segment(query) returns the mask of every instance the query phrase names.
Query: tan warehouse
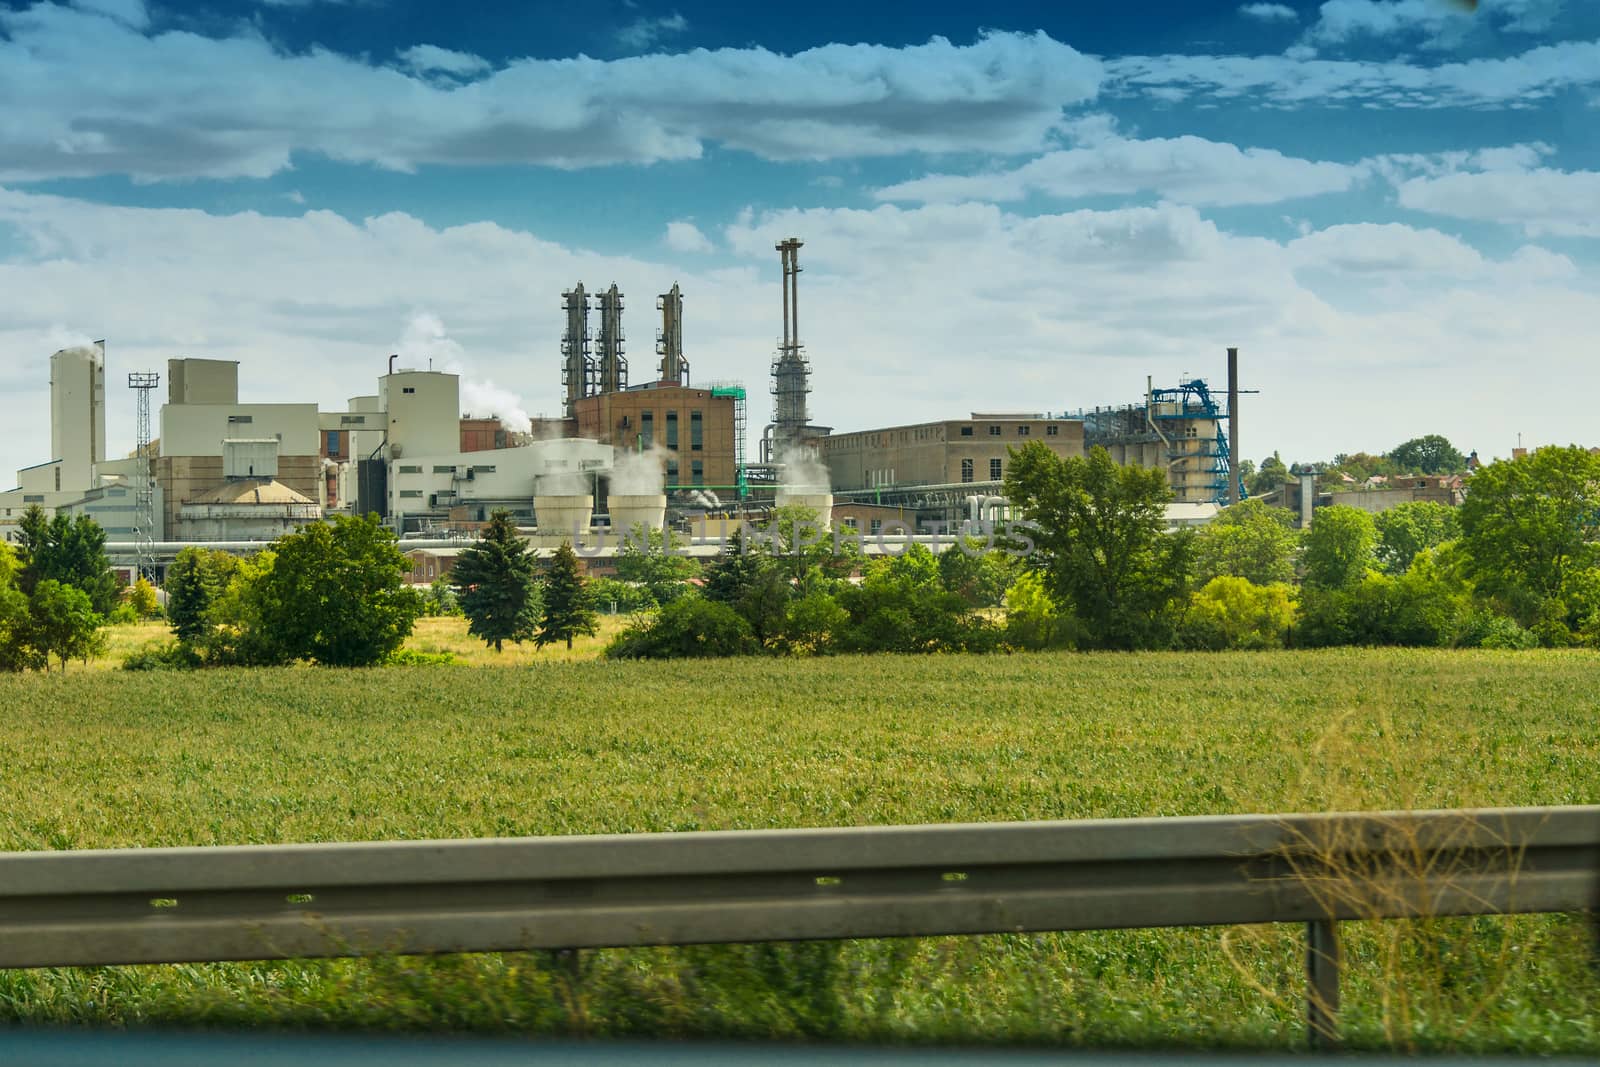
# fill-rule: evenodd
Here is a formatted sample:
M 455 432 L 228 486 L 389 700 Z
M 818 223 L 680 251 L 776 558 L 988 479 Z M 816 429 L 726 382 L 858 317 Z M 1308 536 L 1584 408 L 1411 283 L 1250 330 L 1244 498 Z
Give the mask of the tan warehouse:
M 821 440 L 821 451 L 836 492 L 896 487 L 972 485 L 1002 481 L 1008 461 L 1008 449 L 1037 439 L 1063 458 L 1084 456 L 1084 428 L 1081 420 L 1050 418 L 1035 414 L 974 414 L 969 418 L 835 434 Z

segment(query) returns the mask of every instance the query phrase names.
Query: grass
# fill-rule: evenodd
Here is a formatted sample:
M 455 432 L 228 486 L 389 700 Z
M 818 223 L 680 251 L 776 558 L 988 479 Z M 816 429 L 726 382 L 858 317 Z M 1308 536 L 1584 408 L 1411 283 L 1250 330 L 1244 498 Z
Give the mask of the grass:
M 1588 654 L 1337 650 L 1318 653 L 889 657 L 684 663 L 537 662 L 522 670 L 428 667 L 339 672 L 308 669 L 0 677 L 0 849 L 186 845 L 1381 808 L 1600 803 L 1600 661 Z M 0 1018 L 29 1021 L 507 1030 L 544 1033 L 781 1036 L 841 1039 L 1285 1048 L 1303 1041 L 1301 932 L 1277 929 L 1143 931 L 585 953 L 581 979 L 544 954 L 0 973 Z M 1348 924 L 1345 1032 L 1359 1048 L 1600 1053 L 1600 986 L 1583 921 L 1557 916 L 1406 924 Z

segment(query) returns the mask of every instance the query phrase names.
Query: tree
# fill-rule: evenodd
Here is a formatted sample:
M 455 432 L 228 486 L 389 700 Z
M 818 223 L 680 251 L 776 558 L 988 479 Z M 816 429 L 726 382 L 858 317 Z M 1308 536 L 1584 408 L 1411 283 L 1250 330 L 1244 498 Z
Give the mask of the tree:
M 1285 636 L 1295 619 L 1291 587 L 1282 583 L 1262 585 L 1235 576 L 1220 576 L 1212 579 L 1191 597 L 1182 628 L 1183 643 L 1186 647 L 1218 651 L 1232 649 L 1269 649 L 1282 647 Z
M 1442 435 L 1430 434 L 1409 440 L 1395 447 L 1388 455 L 1400 473 L 1445 474 L 1466 471 L 1466 457 Z
M 539 622 L 541 606 L 533 558 L 516 529 L 509 511 L 496 508 L 480 539 L 459 553 L 451 578 L 463 614 L 468 618 L 468 631 L 500 652 L 506 639 L 518 643 L 532 638 Z
M 0 671 L 17 672 L 36 665 L 36 655 L 29 643 L 29 612 L 28 597 L 15 585 L 18 566 L 15 554 L 9 545 L 0 541 Z
M 534 638 L 538 648 L 563 640 L 570 651 L 577 635 L 594 635 L 598 630 L 598 616 L 592 606 L 591 594 L 580 571 L 577 557 L 569 541 L 564 541 L 556 553 L 545 577 L 543 616 Z
M 1376 529 L 1372 516 L 1367 512 L 1345 505 L 1336 505 L 1316 510 L 1313 523 L 1305 533 L 1302 559 L 1305 585 L 1323 589 L 1341 589 L 1351 587 L 1362 580 L 1375 563 Z
M 1224 509 L 1213 521 L 1196 532 L 1194 548 L 1196 581 L 1203 583 L 1225 576 L 1237 577 L 1262 586 L 1292 581 L 1294 574 L 1294 560 L 1300 537 L 1293 524 L 1293 513 L 1286 509 L 1268 505 L 1258 499 L 1249 499 Z
M 634 583 L 646 589 L 657 603 L 667 604 L 691 590 L 686 580 L 699 576 L 700 568 L 697 561 L 679 553 L 683 546 L 682 539 L 669 530 L 652 529 L 640 524 L 627 534 L 616 557 L 616 575 L 619 580 Z
M 140 619 L 154 618 L 160 611 L 159 601 L 154 585 L 141 574 L 129 589 L 127 596 L 127 603 Z
M 746 621 L 727 604 L 709 601 L 689 594 L 665 606 L 656 616 L 635 622 L 616 637 L 605 650 L 608 658 L 685 658 L 720 657 L 749 654 L 759 651 L 760 646 Z
M 184 643 L 192 644 L 202 639 L 211 625 L 208 616 L 213 604 L 228 586 L 239 567 L 239 559 L 227 553 L 191 546 L 181 550 L 167 570 L 165 586 L 167 593 L 167 616 L 173 633 Z
M 1247 483 L 1249 492 L 1253 496 L 1263 496 L 1272 492 L 1282 486 L 1289 478 L 1289 469 L 1276 451 L 1272 456 L 1265 459 Z
M 244 558 L 227 557 L 231 565 L 226 586 L 209 605 L 204 614 L 204 626 L 192 646 L 202 662 L 214 666 L 274 666 L 292 662 L 297 655 L 267 623 L 264 607 L 269 578 L 278 558 L 273 550 L 265 550 Z M 180 647 L 190 647 L 190 642 L 180 642 Z
M 1575 631 L 1599 606 L 1594 603 L 1595 572 L 1600 563 L 1600 458 L 1576 446 L 1542 448 L 1518 459 L 1493 463 L 1477 471 L 1459 514 L 1463 563 L 1479 594 L 1500 600 L 1524 627 L 1549 622 Z
M 1016 567 L 1013 559 L 998 551 L 982 551 L 983 542 L 970 539 L 945 549 L 938 557 L 939 578 L 945 589 L 960 596 L 968 606 L 983 608 L 998 606 L 1003 602 L 1006 590 L 1015 577 Z
M 291 657 L 329 666 L 367 666 L 380 663 L 403 644 L 422 608 L 421 595 L 403 585 L 402 579 L 411 569 L 392 532 L 382 527 L 375 514 L 360 518 L 337 516 L 332 525 L 317 522 L 280 538 L 275 544 L 276 561 L 254 582 L 259 623 Z
M 1451 588 L 1451 584 L 1426 566 L 1419 566 L 1398 577 L 1373 573 L 1344 588 L 1309 587 L 1302 592 L 1300 617 L 1294 643 L 1305 648 L 1337 645 L 1435 647 L 1451 644 L 1466 617 L 1466 599 Z
M 1029 533 L 1036 546 L 1024 565 L 1040 572 L 1053 601 L 1074 617 L 1079 646 L 1123 649 L 1161 647 L 1169 642 L 1174 621 L 1172 607 L 1185 594 L 1192 550 L 1192 534 L 1186 530 L 1167 533 L 1164 507 L 1171 498 L 1164 469 L 1117 466 L 1103 447 L 1094 447 L 1086 458 L 1059 458 L 1044 443 L 1035 441 L 1013 451 L 1005 481 L 1006 496 L 1036 528 Z
M 59 513 L 48 520 L 35 504 L 29 508 L 19 524 L 22 566 L 18 578 L 18 586 L 30 596 L 41 581 L 52 580 L 78 588 L 90 597 L 93 610 L 100 615 L 108 615 L 120 601 L 120 588 L 104 550 L 106 535 L 103 529 L 88 515 L 69 516 Z
M 1036 650 L 1073 647 L 1074 643 L 1070 620 L 1063 618 L 1059 608 L 1050 597 L 1039 574 L 1035 572 L 1023 572 L 1007 591 L 1005 599 L 1006 618 L 1005 642 L 1015 648 Z
M 1401 504 L 1374 517 L 1378 539 L 1376 556 L 1386 572 L 1393 574 L 1405 573 L 1419 553 L 1455 539 L 1460 533 L 1459 519 L 1454 508 L 1433 501 L 1415 501 Z
M 765 544 L 748 544 L 742 531 L 736 531 L 728 540 L 722 553 L 707 567 L 703 596 L 709 601 L 726 604 L 744 618 L 758 642 L 764 647 L 773 645 L 780 639 L 785 627 L 793 591 L 785 566 L 769 552 Z
M 29 601 L 27 632 L 27 642 L 47 663 L 51 656 L 56 656 L 64 673 L 68 659 L 87 659 L 98 650 L 99 630 L 104 620 L 94 609 L 89 595 L 73 586 L 47 578 L 38 582 Z
M 840 651 L 918 653 L 988 650 L 999 636 L 954 593 L 948 592 L 940 581 L 937 560 L 924 546 L 913 545 L 899 556 L 872 561 L 860 585 L 841 588 L 837 603 L 849 616 L 838 625 L 833 642 Z

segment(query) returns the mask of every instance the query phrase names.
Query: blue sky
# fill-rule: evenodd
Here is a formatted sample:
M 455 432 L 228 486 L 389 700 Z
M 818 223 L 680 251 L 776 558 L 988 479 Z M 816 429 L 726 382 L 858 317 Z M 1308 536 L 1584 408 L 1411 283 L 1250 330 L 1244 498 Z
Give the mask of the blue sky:
M 47 355 L 74 341 L 107 338 L 111 379 L 184 355 L 239 359 L 247 399 L 339 403 L 372 388 L 389 352 L 461 371 L 469 409 L 516 418 L 558 409 L 559 293 L 575 281 L 623 287 L 636 381 L 653 362 L 654 294 L 683 285 L 686 347 L 697 377 L 745 380 L 765 421 L 765 369 L 779 330 L 776 238 L 802 236 L 802 334 L 815 366 L 814 419 L 844 430 L 987 410 L 1059 410 L 1136 400 L 1145 377 L 1220 376 L 1224 346 L 1239 345 L 1249 385 L 1242 436 L 1245 455 L 1316 459 L 1440 431 L 1489 457 L 1526 442 L 1597 442 L 1587 396 L 1600 389 L 1593 349 L 1600 222 L 1600 4 L 1544 0 L 1328 0 L 1322 3 L 771 5 L 630 2 L 445 6 L 384 0 L 170 4 L 152 0 L 0 1 L 0 383 L 19 414 L 0 442 L 0 472 L 47 459 Z M 131 447 L 132 399 L 112 390 L 113 450 Z

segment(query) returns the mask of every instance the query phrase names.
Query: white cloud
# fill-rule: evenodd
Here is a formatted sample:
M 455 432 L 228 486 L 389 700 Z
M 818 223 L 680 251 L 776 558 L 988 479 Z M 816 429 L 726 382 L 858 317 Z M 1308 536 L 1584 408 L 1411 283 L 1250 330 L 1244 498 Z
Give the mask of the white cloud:
M 1422 47 L 1437 49 L 1455 47 L 1470 33 L 1490 26 L 1514 32 L 1537 33 L 1547 30 L 1563 6 L 1563 0 L 1479 0 L 1471 6 L 1449 0 L 1327 0 L 1320 7 L 1318 20 L 1306 34 L 1308 40 L 1319 45 L 1336 45 L 1367 38 L 1393 41 L 1404 46 L 1419 36 Z
M 974 175 L 934 174 L 877 191 L 878 199 L 896 201 L 950 202 L 965 200 L 1014 201 L 1035 193 L 1060 198 L 1073 198 L 1153 192 L 1169 200 L 1200 205 L 1262 204 L 1348 190 L 1369 172 L 1367 165 L 1314 161 L 1287 156 L 1273 149 L 1239 147 L 1193 136 L 1140 140 L 1111 136 L 1093 139 L 1090 144 L 1052 152 L 1012 169 Z
M 619 45 L 632 50 L 644 50 L 654 45 L 664 37 L 684 33 L 688 28 L 688 20 L 680 13 L 674 12 L 668 16 L 642 17 L 618 30 L 616 35 Z
M 699 228 L 690 221 L 670 221 L 666 228 L 664 239 L 667 246 L 675 251 L 692 254 L 702 254 L 714 251 L 714 245 Z
M 1256 2 L 1241 5 L 1238 10 L 1242 16 L 1262 22 L 1297 22 L 1300 16 L 1293 8 L 1281 3 Z
M 465 347 L 451 336 L 442 319 L 431 311 L 422 310 L 411 314 L 393 350 L 410 367 L 436 369 L 459 375 L 460 401 L 463 415 L 484 418 L 497 416 L 505 427 L 518 433 L 531 430 L 531 419 L 521 398 L 514 392 L 478 375 Z
M 1434 177 L 1416 177 L 1398 184 L 1398 200 L 1403 207 L 1438 215 L 1518 226 L 1530 236 L 1552 235 L 1600 238 L 1600 171 L 1569 172 L 1539 167 L 1532 170 L 1501 169 L 1476 172 L 1457 172 Z
M 1121 57 L 1105 61 L 1106 93 L 1125 96 L 1154 96 L 1164 100 L 1249 101 L 1254 104 L 1289 108 L 1309 106 L 1384 106 L 1400 108 L 1527 108 L 1566 89 L 1600 87 L 1600 41 L 1567 41 L 1538 47 L 1511 57 L 1476 59 L 1425 66 L 1398 60 L 1381 62 L 1319 59 L 1304 51 L 1278 56 L 1174 55 Z
M 411 47 L 399 53 L 398 57 L 404 67 L 418 73 L 438 72 L 460 77 L 470 77 L 489 71 L 493 66 L 484 58 L 468 53 L 441 48 L 433 45 L 424 44 Z
M 438 229 L 399 213 L 354 222 L 317 209 L 292 217 L 98 205 L 0 189 L 0 222 L 23 250 L 0 262 L 0 373 L 13 419 L 0 439 L 0 471 L 48 458 L 48 355 L 62 338 L 107 337 L 112 376 L 184 354 L 240 360 L 243 395 L 257 401 L 317 401 L 336 411 L 348 397 L 370 393 L 397 336 L 410 361 L 460 367 L 472 388 L 465 405 L 503 415 L 560 410 L 560 292 L 581 278 L 595 288 L 615 280 L 629 299 L 625 325 L 635 337 L 652 335 L 654 295 L 681 279 L 685 298 L 685 342 L 698 379 L 739 378 L 761 398 L 778 323 L 776 237 L 802 236 L 801 334 L 815 369 L 812 415 L 842 431 L 990 408 L 1063 408 L 1133 401 L 1146 380 L 1220 372 L 1223 347 L 1240 345 L 1249 382 L 1263 393 L 1246 401 L 1244 448 L 1254 458 L 1276 447 L 1304 459 L 1362 447 L 1385 447 L 1418 433 L 1418 395 L 1456 443 L 1491 451 L 1535 418 L 1552 438 L 1594 438 L 1586 396 L 1600 386 L 1586 338 L 1600 311 L 1595 273 L 1537 246 L 1493 260 L 1442 234 L 1399 227 L 1336 229 L 1285 242 L 1230 233 L 1189 206 L 1170 204 L 1025 216 L 985 203 L 750 213 L 722 229 L 735 263 L 686 264 L 663 246 L 660 259 L 602 255 L 487 222 Z M 132 440 L 132 402 L 110 397 L 112 450 L 126 451 Z M 653 361 L 646 343 L 629 352 L 639 380 Z M 751 424 L 763 424 L 768 411 L 753 401 Z M 1306 418 L 1311 409 L 1340 412 L 1337 419 Z M 1552 377 L 1571 384 L 1552 394 Z
M 0 142 L 0 182 L 121 173 L 143 180 L 270 175 L 287 167 L 294 151 L 403 170 L 426 164 L 527 164 L 574 167 L 698 158 L 710 142 L 771 159 L 816 159 L 952 151 L 1027 152 L 1042 147 L 1066 106 L 1091 98 L 1099 85 L 1099 63 L 1041 34 L 991 33 L 964 47 L 939 38 L 908 48 L 833 44 L 786 56 L 755 47 L 616 59 L 515 60 L 465 85 L 433 79 L 318 49 L 290 56 L 250 30 L 221 40 L 173 31 L 147 36 L 119 23 L 47 2 L 19 10 L 0 9 Z M 450 59 L 442 49 L 419 56 L 425 62 L 471 63 L 472 57 Z M 95 70 L 94 79 L 63 75 L 76 70 Z
M 149 26 L 149 16 L 144 0 L 70 0 L 71 6 L 85 12 L 107 16 L 133 29 L 141 30 Z

